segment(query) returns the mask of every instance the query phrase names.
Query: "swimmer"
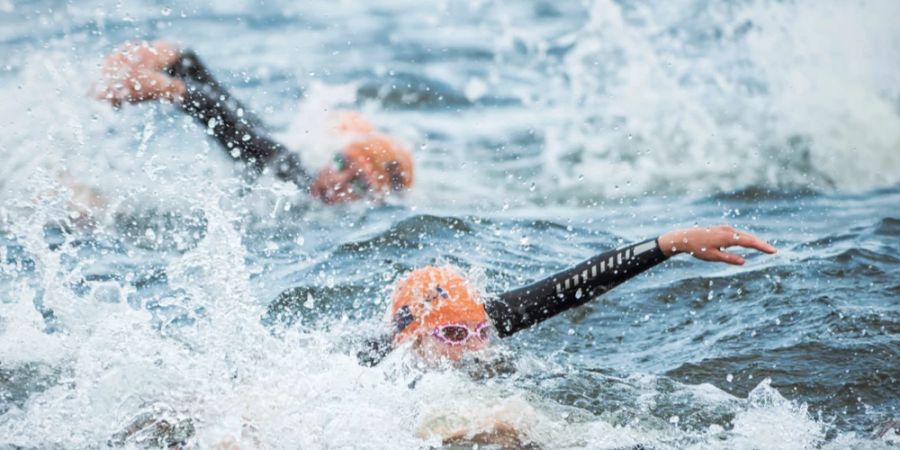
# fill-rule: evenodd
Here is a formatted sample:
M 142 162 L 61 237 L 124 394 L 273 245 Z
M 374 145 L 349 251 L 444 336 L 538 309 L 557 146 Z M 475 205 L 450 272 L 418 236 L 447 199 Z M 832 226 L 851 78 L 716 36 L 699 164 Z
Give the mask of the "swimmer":
M 658 237 L 598 254 L 568 269 L 526 286 L 493 296 L 484 296 L 458 271 L 451 267 L 426 267 L 415 270 L 398 282 L 393 292 L 389 308 L 389 332 L 358 355 L 363 364 L 374 365 L 394 349 L 405 348 L 415 357 L 432 366 L 459 366 L 467 357 L 487 348 L 497 338 L 505 338 L 568 310 L 582 305 L 626 281 L 678 254 L 686 253 L 700 260 L 740 265 L 746 261 L 742 256 L 724 251 L 727 247 L 742 247 L 772 254 L 777 251 L 774 247 L 753 235 L 727 226 L 672 230 Z M 462 442 L 515 447 L 527 442 L 506 420 L 497 419 L 496 423 L 488 428 L 420 430 L 422 436 L 437 435 L 447 444 Z
M 742 256 L 722 250 L 729 247 L 742 247 L 772 254 L 776 252 L 775 248 L 754 235 L 725 226 L 694 228 L 671 231 L 658 237 L 599 254 L 568 269 L 526 286 L 491 297 L 484 297 L 455 268 L 430 266 L 415 270 L 397 284 L 392 295 L 389 314 L 391 329 L 389 343 L 372 353 L 360 355 L 363 360 L 372 363 L 392 349 L 408 345 L 424 360 L 457 362 L 466 354 L 486 347 L 494 337 L 505 338 L 570 309 L 584 304 L 624 282 L 678 254 L 686 253 L 700 260 L 740 265 L 746 261 Z
M 348 112 L 339 117 L 335 130 L 349 138 L 349 143 L 335 155 L 333 165 L 311 175 L 301 162 L 299 155 L 270 138 L 259 120 L 216 81 L 194 52 L 180 49 L 170 43 L 159 41 L 155 42 L 127 43 L 106 57 L 103 66 L 104 86 L 97 96 L 117 107 L 124 102 L 133 103 L 157 100 L 173 103 L 204 126 L 230 157 L 245 164 L 255 176 L 268 172 L 285 181 L 291 182 L 325 204 L 341 203 L 364 199 L 376 200 L 410 189 L 414 180 L 412 159 L 409 151 L 390 137 L 377 132 L 371 123 L 358 114 Z

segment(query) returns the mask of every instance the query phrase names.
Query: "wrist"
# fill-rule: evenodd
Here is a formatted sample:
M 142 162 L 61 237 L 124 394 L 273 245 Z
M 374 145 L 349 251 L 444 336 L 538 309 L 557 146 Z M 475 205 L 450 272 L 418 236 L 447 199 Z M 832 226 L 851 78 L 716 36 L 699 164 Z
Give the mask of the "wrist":
M 182 80 L 177 79 L 173 79 L 170 85 L 166 90 L 163 98 L 168 101 L 175 103 L 180 103 L 183 99 L 186 92 L 186 86 Z
M 657 244 L 663 254 L 668 258 L 683 252 L 685 250 L 680 246 L 679 237 L 680 233 L 677 231 L 672 231 L 663 234 L 657 238 Z

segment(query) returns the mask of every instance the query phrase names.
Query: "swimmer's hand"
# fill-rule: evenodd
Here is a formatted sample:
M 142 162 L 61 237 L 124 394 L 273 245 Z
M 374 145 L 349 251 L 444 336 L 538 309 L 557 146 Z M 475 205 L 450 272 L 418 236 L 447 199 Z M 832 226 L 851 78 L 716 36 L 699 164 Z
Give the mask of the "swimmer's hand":
M 105 58 L 102 67 L 103 83 L 96 95 L 98 99 L 106 101 L 117 107 L 123 102 L 135 103 L 152 100 L 180 101 L 185 91 L 185 85 L 181 80 L 171 77 L 164 72 L 165 68 L 175 63 L 181 55 L 179 49 L 172 44 L 161 41 L 143 42 L 129 42 L 114 51 Z
M 517 430 L 513 426 L 498 419 L 492 430 L 478 433 L 471 435 L 465 431 L 458 431 L 444 438 L 442 444 L 446 446 L 459 445 L 471 445 L 475 447 L 488 446 L 493 448 L 508 449 L 541 449 L 536 443 L 523 441 Z
M 736 265 L 741 265 L 745 263 L 745 259 L 741 256 L 723 251 L 726 248 L 736 246 L 758 250 L 765 253 L 774 254 L 777 250 L 772 246 L 754 235 L 724 225 L 713 227 L 675 230 L 664 234 L 658 238 L 659 247 L 668 258 L 679 253 L 688 253 L 696 258 L 707 261 L 720 262 Z

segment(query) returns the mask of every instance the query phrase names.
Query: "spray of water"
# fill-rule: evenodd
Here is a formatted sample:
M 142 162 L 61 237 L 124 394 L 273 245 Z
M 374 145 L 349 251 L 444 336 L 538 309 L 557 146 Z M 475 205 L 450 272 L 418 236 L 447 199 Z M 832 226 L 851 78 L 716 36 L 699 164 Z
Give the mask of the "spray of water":
M 24 97 L 22 101 L 0 103 L 0 116 L 15 123 L 0 139 L 3 228 L 10 239 L 0 254 L 18 246 L 25 256 L 0 267 L 5 292 L 0 304 L 0 359 L 10 372 L 36 366 L 46 385 L 10 403 L 0 417 L 0 444 L 28 447 L 88 448 L 106 444 L 160 446 L 168 439 L 184 439 L 205 448 L 230 439 L 248 448 L 311 448 L 334 447 L 415 448 L 440 444 L 439 434 L 451 430 L 486 431 L 499 419 L 546 448 L 617 447 L 649 443 L 658 448 L 805 448 L 862 442 L 849 434 L 825 444 L 824 424 L 764 381 L 744 400 L 709 386 L 689 393 L 693 402 L 734 414 L 731 431 L 715 425 L 703 430 L 680 428 L 678 416 L 659 422 L 650 413 L 659 394 L 654 376 L 626 380 L 646 415 L 633 422 L 619 423 L 543 399 L 517 384 L 519 380 L 573 369 L 522 359 L 516 377 L 484 382 L 455 371 L 425 371 L 399 353 L 375 368 L 361 367 L 342 344 L 365 326 L 338 317 L 319 328 L 280 329 L 260 322 L 267 299 L 256 295 L 242 219 L 271 214 L 293 193 L 263 181 L 259 196 L 236 197 L 231 168 L 187 118 L 167 122 L 167 106 L 113 110 L 83 98 L 93 76 L 90 65 L 57 48 L 43 51 L 17 65 L 16 82 L 0 84 L 4 98 Z M 592 196 L 732 190 L 757 185 L 853 190 L 892 185 L 900 181 L 900 121 L 898 117 L 898 35 L 891 19 L 900 16 L 896 2 L 747 2 L 724 6 L 689 1 L 678 8 L 597 0 L 589 5 L 584 25 L 564 33 L 525 32 L 510 26 L 492 42 L 498 67 L 493 75 L 464 78 L 458 85 L 469 103 L 485 99 L 513 71 L 542 80 L 540 93 L 514 93 L 523 106 L 522 123 L 541 116 L 541 127 L 529 126 L 540 150 L 530 162 L 546 196 L 562 198 L 588 191 Z M 198 211 L 204 218 L 203 232 L 175 250 L 139 255 L 137 246 L 126 246 L 122 259 L 152 258 L 165 276 L 165 289 L 155 297 L 141 294 L 133 278 L 95 277 L 96 256 L 84 256 L 76 233 L 48 246 L 45 224 L 77 225 L 67 204 L 73 193 L 59 178 L 60 169 L 105 191 L 112 211 L 160 206 Z M 463 144 L 442 154 L 417 145 L 423 180 L 411 201 L 429 202 L 447 195 L 474 203 L 494 190 L 499 180 L 455 163 L 473 147 Z M 306 161 L 323 164 L 335 143 L 333 137 L 311 135 L 337 106 L 355 101 L 356 86 L 333 88 L 311 86 L 300 118 L 281 134 L 287 143 L 302 147 Z M 496 110 L 487 120 L 480 112 L 452 121 L 435 113 L 417 123 L 452 135 L 509 133 L 511 125 Z M 115 241 L 112 222 L 104 222 L 93 237 L 102 242 Z M 460 173 L 451 189 L 444 174 L 449 166 Z M 394 124 L 409 117 L 385 112 L 386 122 Z M 409 141 L 429 141 L 422 131 Z M 689 18 L 694 28 L 676 27 Z M 530 63 L 518 64 L 523 51 Z M 485 170 L 510 168 L 502 163 Z

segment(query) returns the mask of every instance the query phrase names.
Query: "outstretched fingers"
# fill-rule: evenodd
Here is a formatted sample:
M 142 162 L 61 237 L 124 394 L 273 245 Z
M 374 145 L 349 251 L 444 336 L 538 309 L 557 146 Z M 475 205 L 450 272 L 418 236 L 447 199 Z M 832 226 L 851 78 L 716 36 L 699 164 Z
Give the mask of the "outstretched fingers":
M 754 249 L 769 254 L 773 254 L 777 252 L 777 249 L 763 240 L 752 234 L 732 229 L 733 234 L 731 238 L 731 242 L 724 247 L 739 246 L 745 248 Z
M 776 253 L 776 249 L 766 242 L 750 233 L 744 232 L 727 225 L 722 225 L 708 228 L 695 228 L 676 230 L 664 234 L 658 238 L 660 248 L 664 255 L 669 256 L 679 253 L 688 253 L 701 260 L 721 262 L 738 265 L 745 264 L 745 259 L 741 256 L 723 251 L 723 249 L 730 247 L 741 247 L 756 250 L 770 254 Z
M 736 254 L 730 253 L 717 249 L 713 249 L 706 252 L 706 258 L 701 258 L 711 261 L 723 262 L 734 265 L 742 265 L 745 263 L 745 259 L 741 256 Z

